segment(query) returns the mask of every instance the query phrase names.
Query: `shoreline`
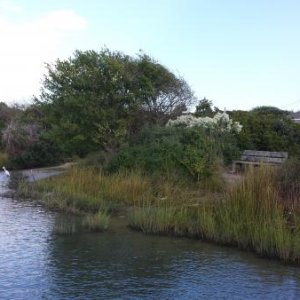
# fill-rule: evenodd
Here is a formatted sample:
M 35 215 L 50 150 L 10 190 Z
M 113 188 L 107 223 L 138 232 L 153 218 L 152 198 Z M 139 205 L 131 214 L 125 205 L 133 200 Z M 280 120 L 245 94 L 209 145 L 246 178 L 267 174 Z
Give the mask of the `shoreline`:
M 293 212 L 294 223 L 288 222 L 290 215 L 286 215 L 283 207 L 275 198 L 277 194 L 272 175 L 268 169 L 257 170 L 244 177 L 238 175 L 236 184 L 228 183 L 228 190 L 213 194 L 202 193 L 193 194 L 192 186 L 179 187 L 167 181 L 154 182 L 149 178 L 137 173 L 106 175 L 87 169 L 74 168 L 64 176 L 46 181 L 35 180 L 24 185 L 23 195 L 34 200 L 35 195 L 44 206 L 49 208 L 72 214 L 80 214 L 88 216 L 94 227 L 105 218 L 114 218 L 122 215 L 128 226 L 135 230 L 148 234 L 192 238 L 220 245 L 225 245 L 256 254 L 261 257 L 276 259 L 289 264 L 299 265 L 300 259 L 300 243 L 298 215 L 297 211 Z M 49 169 L 43 169 L 41 173 L 45 174 Z M 46 176 L 51 177 L 52 173 L 48 172 Z

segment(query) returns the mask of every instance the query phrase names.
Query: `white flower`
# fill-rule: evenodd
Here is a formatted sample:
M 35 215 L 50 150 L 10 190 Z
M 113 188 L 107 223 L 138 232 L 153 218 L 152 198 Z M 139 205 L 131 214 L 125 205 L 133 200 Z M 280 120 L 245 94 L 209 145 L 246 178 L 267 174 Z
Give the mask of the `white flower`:
M 191 115 L 183 115 L 179 116 L 176 120 L 169 120 L 167 124 L 167 126 L 177 126 L 194 127 L 196 126 L 218 130 L 221 132 L 234 132 L 239 133 L 242 129 L 242 125 L 239 124 L 239 122 L 233 122 L 233 120 L 229 118 L 229 115 L 225 112 L 222 113 L 218 112 L 213 118 L 207 117 L 198 117 L 198 118 Z

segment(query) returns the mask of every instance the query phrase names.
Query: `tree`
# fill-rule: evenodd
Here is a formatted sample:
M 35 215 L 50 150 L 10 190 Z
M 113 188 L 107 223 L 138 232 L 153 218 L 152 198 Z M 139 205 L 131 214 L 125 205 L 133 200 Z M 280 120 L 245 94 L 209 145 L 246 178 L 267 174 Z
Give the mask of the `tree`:
M 62 151 L 70 155 L 75 154 L 82 156 L 92 151 L 102 149 L 111 152 L 118 148 L 124 139 L 130 132 L 134 132 L 146 122 L 151 123 L 161 123 L 171 116 L 180 114 L 193 99 L 193 95 L 190 89 L 183 79 L 177 77 L 164 67 L 142 53 L 136 59 L 120 52 L 112 52 L 107 49 L 103 49 L 99 52 L 91 51 L 75 51 L 74 56 L 66 60 L 57 60 L 54 65 L 47 65 L 47 73 L 44 79 L 42 92 L 36 103 L 42 109 L 44 116 L 44 126 L 47 130 L 45 136 L 59 145 Z
M 268 115 L 280 117 L 287 117 L 291 114 L 288 111 L 282 110 L 276 107 L 270 106 L 259 106 L 252 109 L 251 112 L 262 115 Z
M 241 133 L 238 137 L 239 148 L 243 150 L 247 149 L 273 151 L 288 151 L 290 156 L 300 154 L 300 125 L 293 122 L 287 112 L 274 107 L 261 107 L 253 109 L 252 111 L 232 111 L 230 114 L 233 119 L 240 122 L 243 126 L 243 129 Z
M 39 140 L 39 127 L 35 124 L 24 124 L 18 119 L 14 119 L 9 122 L 6 127 L 2 132 L 2 140 L 5 147 L 6 152 L 11 156 L 16 156 L 20 154 Z
M 199 101 L 198 106 L 197 104 L 196 109 L 194 115 L 197 117 L 207 117 L 205 116 L 212 117 L 217 111 L 218 113 L 219 109 L 215 107 L 213 108 L 212 104 L 213 105 L 212 101 L 205 98 L 203 98 L 203 99 Z
M 143 118 L 147 120 L 148 123 L 158 125 L 165 125 L 168 120 L 176 117 L 182 114 L 195 100 L 193 93 L 188 85 L 183 78 L 177 77 L 170 71 L 168 69 L 144 54 L 139 56 L 137 62 L 137 67 L 138 77 L 137 75 L 138 96 L 142 103 L 140 110 L 143 112 Z

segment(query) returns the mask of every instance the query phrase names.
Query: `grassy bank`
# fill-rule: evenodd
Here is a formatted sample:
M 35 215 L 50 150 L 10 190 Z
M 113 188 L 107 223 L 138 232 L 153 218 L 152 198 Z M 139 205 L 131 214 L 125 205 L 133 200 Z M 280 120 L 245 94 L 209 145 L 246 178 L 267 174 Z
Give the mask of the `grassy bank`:
M 73 168 L 63 175 L 31 184 L 20 185 L 19 192 L 22 196 L 36 197 L 46 206 L 68 212 L 89 214 L 85 219 L 86 226 L 91 230 L 108 227 L 108 217 L 122 211 L 128 213 L 128 223 L 130 227 L 147 233 L 193 237 L 208 240 L 222 244 L 236 246 L 242 249 L 251 250 L 263 256 L 278 258 L 284 261 L 300 263 L 300 216 L 298 206 L 295 201 L 284 202 L 278 186 L 277 170 L 265 168 L 250 169 L 243 180 L 239 183 L 224 190 L 217 189 L 218 184 L 214 181 L 214 192 L 210 192 L 201 185 L 195 183 L 190 185 L 171 182 L 166 179 L 150 178 L 139 172 L 128 172 L 107 176 L 98 171 L 86 168 Z
M 251 250 L 263 256 L 272 257 L 291 262 L 300 263 L 300 215 L 297 206 L 286 205 L 280 195 L 277 184 L 275 169 L 261 168 L 256 170 L 250 169 L 242 182 L 228 190 L 221 201 L 204 202 L 196 206 L 188 206 L 183 202 L 178 208 L 172 205 L 168 207 L 160 206 L 145 206 L 141 208 L 137 208 L 129 215 L 129 223 L 131 227 L 147 233 L 169 234 L 181 236 L 191 236 L 223 244 L 236 246 L 242 249 Z
M 76 213 L 96 213 L 99 211 L 112 213 L 128 205 L 132 205 L 136 199 L 140 199 L 147 196 L 144 191 L 148 191 L 148 182 L 136 173 L 129 176 L 123 175 L 117 175 L 109 177 L 105 176 L 93 169 L 73 167 L 62 175 L 48 178 L 48 179 L 31 183 L 21 182 L 18 188 L 18 197 L 28 197 L 37 199 L 47 207 L 67 212 Z
M 185 183 L 181 184 L 177 182 L 172 182 L 165 178 L 158 177 L 156 178 L 143 175 L 141 172 L 121 172 L 111 175 L 106 175 L 92 168 L 87 168 L 73 167 L 62 175 L 31 183 L 24 181 L 19 183 L 17 194 L 18 197 L 38 199 L 41 203 L 48 207 L 62 211 L 77 213 L 85 212 L 90 213 L 95 213 L 99 211 L 105 211 L 112 214 L 130 207 L 141 207 L 145 205 L 163 205 L 167 207 L 171 205 L 180 206 L 183 202 L 190 205 L 203 201 L 207 198 L 209 193 L 202 187 L 210 185 L 213 183 L 195 184 L 188 185 Z M 214 180 L 214 190 L 220 190 L 223 182 Z

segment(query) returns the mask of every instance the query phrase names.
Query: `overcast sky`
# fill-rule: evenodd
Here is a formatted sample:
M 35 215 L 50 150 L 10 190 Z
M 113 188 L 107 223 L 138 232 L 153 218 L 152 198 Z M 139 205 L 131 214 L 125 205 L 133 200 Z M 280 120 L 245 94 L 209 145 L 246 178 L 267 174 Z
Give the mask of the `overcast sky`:
M 44 64 L 54 62 L 57 57 L 63 59 L 72 55 L 75 49 L 86 50 L 90 49 L 99 50 L 104 46 L 133 56 L 141 49 L 177 74 L 183 76 L 190 85 L 199 99 L 205 97 L 213 101 L 217 107 L 231 109 L 248 109 L 262 105 L 270 105 L 290 110 L 300 110 L 300 0 L 134 0 L 51 0 L 47 1 L 33 0 L 0 0 L 0 100 L 9 103 L 29 103 L 33 95 L 38 95 L 45 69 Z

